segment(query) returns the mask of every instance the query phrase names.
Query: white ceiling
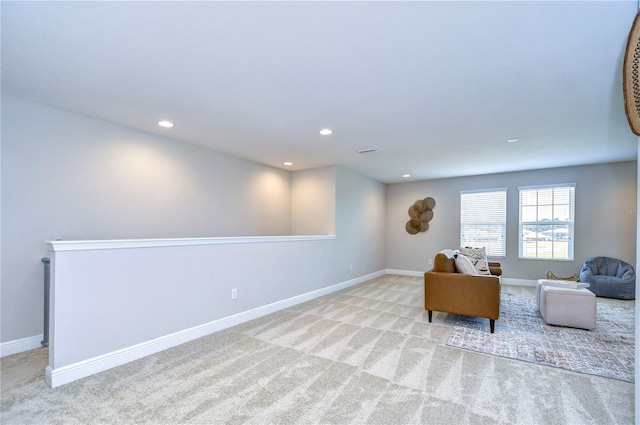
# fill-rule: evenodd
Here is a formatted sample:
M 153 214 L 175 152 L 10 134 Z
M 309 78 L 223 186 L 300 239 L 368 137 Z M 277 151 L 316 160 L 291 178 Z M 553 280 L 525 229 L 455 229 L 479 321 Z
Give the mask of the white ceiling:
M 636 0 L 593 2 L 183 2 L 2 2 L 2 89 L 4 93 L 198 145 L 284 169 L 298 170 L 336 163 L 386 183 L 405 181 L 401 174 L 410 173 L 415 180 L 636 159 L 637 139 L 628 127 L 624 112 L 621 72 L 626 39 L 637 8 Z M 357 154 L 356 148 L 378 146 L 380 154 Z M 169 131 L 155 125 L 160 118 L 176 122 Z M 328 137 L 317 134 L 325 126 L 334 130 Z M 283 161 L 294 161 L 294 167 L 284 167 Z M 506 143 L 509 138 L 520 138 L 519 143 Z

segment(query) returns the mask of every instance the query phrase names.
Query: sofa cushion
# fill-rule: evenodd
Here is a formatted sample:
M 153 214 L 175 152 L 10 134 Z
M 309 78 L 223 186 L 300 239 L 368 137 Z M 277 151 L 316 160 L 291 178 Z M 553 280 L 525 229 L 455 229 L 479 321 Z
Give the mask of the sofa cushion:
M 455 261 L 455 265 L 458 272 L 466 274 L 475 275 L 479 274 L 470 258 L 462 254 L 458 254 Z
M 448 258 L 446 254 L 439 253 L 435 255 L 433 271 L 437 272 L 454 273 L 456 272 L 455 261 L 453 258 Z

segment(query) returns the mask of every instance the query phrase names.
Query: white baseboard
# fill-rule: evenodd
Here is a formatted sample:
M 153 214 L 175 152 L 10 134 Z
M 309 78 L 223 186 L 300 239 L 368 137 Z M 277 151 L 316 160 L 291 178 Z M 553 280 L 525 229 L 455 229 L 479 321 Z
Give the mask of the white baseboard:
M 524 279 L 512 278 L 508 278 L 502 277 L 501 279 L 503 284 L 517 286 L 531 286 L 535 287 L 537 284 L 537 280 Z
M 45 371 L 45 381 L 51 387 L 57 387 L 65 384 L 141 358 L 196 339 L 295 305 L 314 299 L 386 274 L 385 270 L 376 272 L 296 296 L 194 327 L 139 344 L 55 369 L 48 366 Z
M 37 335 L 35 336 L 29 337 L 11 341 L 0 343 L 0 357 L 3 357 L 38 348 L 42 348 L 43 335 Z
M 390 269 L 386 269 L 386 274 L 402 275 L 407 276 L 419 277 L 423 277 L 425 272 L 426 271 L 412 271 L 406 270 Z

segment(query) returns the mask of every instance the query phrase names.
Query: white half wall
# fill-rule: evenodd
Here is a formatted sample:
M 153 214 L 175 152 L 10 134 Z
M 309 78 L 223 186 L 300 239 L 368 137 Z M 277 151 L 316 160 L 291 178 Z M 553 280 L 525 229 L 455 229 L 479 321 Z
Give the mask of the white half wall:
M 54 386 L 68 382 L 69 377 L 81 377 L 82 373 L 59 374 L 80 368 L 95 372 L 95 359 L 108 357 L 113 353 L 124 352 L 122 359 L 131 360 L 132 348 L 203 326 L 211 331 L 217 330 L 214 322 L 258 309 L 264 315 L 272 311 L 268 306 L 310 293 L 321 294 L 329 288 L 344 281 L 329 280 L 327 272 L 334 262 L 336 241 L 334 236 L 303 237 L 253 238 L 249 241 L 240 241 L 230 238 L 228 243 L 219 238 L 206 245 L 202 239 L 194 239 L 194 245 L 182 243 L 175 246 L 166 241 L 142 241 L 136 247 L 136 240 L 116 249 L 111 242 L 89 244 L 85 241 L 53 243 L 49 363 L 47 375 Z M 237 288 L 237 299 L 230 298 L 232 288 Z M 191 331 L 193 338 L 202 336 L 202 331 Z M 176 343 L 185 342 L 184 334 Z M 144 355 L 149 354 L 149 349 L 140 351 Z M 57 382 L 56 376 L 66 376 Z M 158 349 L 168 348 L 160 343 Z M 104 365 L 114 366 L 108 360 Z
M 278 308 L 354 284 L 384 273 L 384 232 L 380 233 L 385 215 L 385 190 L 383 184 L 336 166 L 334 185 L 329 185 L 336 198 L 335 221 L 339 236 L 307 236 L 208 238 L 132 241 L 53 241 L 52 288 L 50 323 L 50 360 L 46 375 L 49 385 L 56 386 L 208 333 L 273 311 Z M 238 298 L 231 299 L 231 289 L 237 289 Z

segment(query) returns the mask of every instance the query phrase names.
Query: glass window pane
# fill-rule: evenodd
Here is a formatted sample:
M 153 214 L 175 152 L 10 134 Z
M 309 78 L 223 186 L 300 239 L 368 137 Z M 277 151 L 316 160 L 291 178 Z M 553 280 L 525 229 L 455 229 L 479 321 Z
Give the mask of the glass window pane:
M 538 217 L 537 221 L 553 221 L 553 209 L 552 205 L 542 205 L 538 207 Z
M 524 205 L 536 205 L 537 203 L 537 191 L 533 190 L 525 190 L 521 192 L 521 204 Z
M 552 205 L 553 203 L 553 189 L 540 189 L 542 190 L 538 190 L 538 205 Z
M 567 203 L 563 205 L 555 205 L 554 208 L 554 219 L 557 221 L 569 221 L 570 219 L 570 207 Z
M 535 206 L 523 206 L 522 209 L 522 221 L 525 222 L 532 222 L 537 221 L 537 207 Z
M 573 188 L 558 188 L 554 189 L 554 203 L 557 204 L 568 204 L 570 200 L 571 190 L 569 190 Z
M 554 241 L 553 244 L 554 259 L 568 259 L 569 257 L 568 244 L 568 240 L 565 240 L 561 241 Z
M 572 260 L 574 243 L 573 239 L 575 206 L 575 184 L 565 186 L 551 187 L 529 187 L 520 189 L 520 220 L 519 251 L 521 258 Z
M 526 257 L 531 257 L 535 258 L 536 257 L 537 247 L 537 242 L 535 241 L 527 241 L 523 242 L 523 256 Z

